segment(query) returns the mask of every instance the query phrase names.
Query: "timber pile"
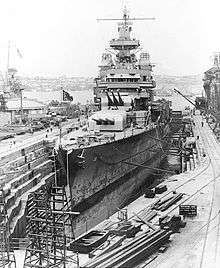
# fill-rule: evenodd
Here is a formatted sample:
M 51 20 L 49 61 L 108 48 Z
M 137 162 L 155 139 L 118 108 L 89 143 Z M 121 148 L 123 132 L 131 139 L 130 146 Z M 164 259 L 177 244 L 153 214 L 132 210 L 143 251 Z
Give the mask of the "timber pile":
M 164 211 L 173 205 L 177 202 L 183 197 L 183 193 L 177 193 L 170 196 L 169 196 L 163 199 L 158 200 L 154 205 L 152 208 L 152 209 L 159 210 L 163 212 Z
M 89 258 L 93 258 L 94 257 L 103 255 L 108 253 L 118 247 L 122 245 L 122 243 L 126 238 L 125 234 L 124 236 L 121 237 L 117 236 L 111 237 L 111 239 L 110 240 L 106 240 L 108 241 L 106 242 L 110 244 L 103 249 L 103 246 L 105 246 L 105 244 L 103 244 L 99 247 L 95 249 L 89 253 Z
M 148 233 L 144 233 L 130 241 L 106 254 L 97 257 L 93 260 L 84 265 L 83 268 L 113 268 L 111 267 L 119 268 L 125 267 L 130 268 L 128 267 L 133 267 L 142 260 L 149 256 L 154 252 L 159 249 L 162 245 L 168 241 L 172 232 L 167 230 L 158 230 L 160 229 Z
M 157 212 L 153 210 L 149 210 L 146 212 L 147 211 L 142 211 L 142 212 L 138 214 L 143 220 L 148 222 L 152 220 L 153 218 L 157 216 Z

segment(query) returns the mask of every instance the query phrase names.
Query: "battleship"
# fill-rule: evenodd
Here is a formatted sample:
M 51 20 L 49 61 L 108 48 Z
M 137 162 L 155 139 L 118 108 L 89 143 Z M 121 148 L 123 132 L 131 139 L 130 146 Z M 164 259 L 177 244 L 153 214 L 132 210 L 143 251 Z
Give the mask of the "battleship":
M 59 142 L 57 149 L 58 161 L 64 179 L 60 183 L 69 185 L 73 208 L 76 211 L 82 212 L 98 203 L 103 196 L 110 194 L 110 200 L 114 199 L 114 204 L 109 205 L 109 214 L 113 213 L 123 204 L 133 191 L 143 184 L 151 181 L 151 175 L 158 167 L 161 161 L 166 154 L 163 149 L 168 145 L 167 138 L 171 131 L 170 125 L 171 117 L 171 103 L 162 99 L 154 101 L 156 83 L 152 75 L 154 65 L 151 63 L 149 53 L 141 52 L 138 59 L 136 55 L 140 48 L 140 41 L 131 37 L 132 21 L 129 17 L 127 9 L 123 9 L 123 17 L 118 23 L 118 38 L 110 40 L 111 53 L 103 53 L 101 62 L 99 76 L 95 79 L 94 96 L 97 111 L 89 117 L 85 125 L 80 129 L 65 135 Z M 116 195 L 111 194 L 112 189 L 117 189 Z M 99 220 L 103 220 L 100 215 Z
M 172 111 L 170 102 L 163 99 L 155 101 L 156 84 L 152 75 L 153 67 L 148 53 L 142 53 L 139 41 L 131 37 L 131 20 L 125 8 L 122 19 L 118 23 L 119 37 L 110 41 L 110 53 L 103 54 L 99 72 L 94 90 L 96 110 L 88 116 L 68 121 L 52 130 L 48 127 L 37 134 L 31 133 L 25 136 L 15 137 L 16 144 L 11 145 L 9 140 L 0 144 L 0 209 L 1 213 L 0 226 L 0 266 L 41 268 L 50 267 L 82 267 L 86 268 L 119 267 L 141 268 L 146 267 L 218 267 L 220 255 L 219 236 L 220 147 L 219 142 L 220 135 L 215 135 L 219 127 L 218 117 L 220 108 L 219 101 L 219 56 L 215 58 L 215 65 L 205 73 L 204 84 L 206 99 L 199 97 L 194 102 L 178 90 L 173 90 L 186 99 L 192 106 Z M 161 164 L 164 158 L 178 157 L 181 173 L 167 178 L 168 171 L 172 173 L 171 164 L 167 170 Z M 80 222 L 83 227 L 79 230 Z

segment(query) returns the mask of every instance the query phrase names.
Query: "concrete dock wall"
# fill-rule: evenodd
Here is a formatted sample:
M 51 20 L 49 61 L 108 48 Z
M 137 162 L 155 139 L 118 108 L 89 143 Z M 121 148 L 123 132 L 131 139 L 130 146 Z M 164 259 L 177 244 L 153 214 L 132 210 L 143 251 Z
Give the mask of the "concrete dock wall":
M 7 154 L 0 154 L 0 182 L 2 182 L 6 191 L 5 204 L 7 211 L 8 216 L 8 220 L 10 227 L 12 237 L 24 237 L 26 228 L 25 219 L 25 212 L 28 195 L 43 184 L 47 183 L 54 178 L 53 163 L 49 156 L 50 156 L 51 150 L 45 145 L 45 141 L 39 141 L 23 148 L 15 150 Z

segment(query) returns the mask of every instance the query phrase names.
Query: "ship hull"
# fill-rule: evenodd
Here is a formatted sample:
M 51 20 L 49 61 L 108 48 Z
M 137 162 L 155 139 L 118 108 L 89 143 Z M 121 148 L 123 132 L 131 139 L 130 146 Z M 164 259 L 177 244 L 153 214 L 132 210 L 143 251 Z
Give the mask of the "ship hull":
M 125 202 L 126 196 L 131 194 L 134 189 L 140 187 L 140 185 L 150 180 L 150 175 L 155 172 L 153 168 L 159 165 L 162 158 L 166 155 L 163 150 L 167 145 L 168 141 L 166 138 L 170 133 L 170 128 L 169 124 L 164 124 L 159 127 L 119 140 L 109 143 L 83 149 L 78 149 L 68 152 L 68 162 L 67 159 L 67 151 L 63 149 L 59 149 L 58 158 L 63 168 L 63 178 L 68 178 L 67 184 L 69 184 L 71 191 L 72 205 L 74 206 L 74 210 L 78 211 L 83 215 L 85 210 L 90 210 L 106 196 L 119 200 L 108 209 L 108 216 L 115 212 L 115 210 Z M 117 198 L 112 196 L 118 189 Z M 101 221 L 103 217 L 98 217 Z M 145 164 L 145 168 L 141 166 Z M 84 217 L 79 215 L 79 218 Z
M 126 175 L 126 180 L 121 179 L 119 184 L 113 184 L 102 192 L 98 193 L 95 201 L 88 204 L 87 202 L 83 203 L 80 203 L 80 206 L 76 206 L 74 210 L 80 210 L 81 212 L 79 216 L 75 219 L 74 224 L 74 232 L 76 237 L 93 228 L 101 222 L 108 218 L 122 208 L 132 201 L 137 198 L 137 194 L 141 191 L 142 185 L 144 189 L 145 189 L 151 185 L 154 181 L 156 176 L 154 174 L 156 172 L 151 169 L 146 169 L 139 167 Z M 152 167 L 158 167 L 161 162 L 161 156 L 156 156 L 144 164 L 149 165 Z M 83 207 L 87 207 L 86 211 L 82 209 Z

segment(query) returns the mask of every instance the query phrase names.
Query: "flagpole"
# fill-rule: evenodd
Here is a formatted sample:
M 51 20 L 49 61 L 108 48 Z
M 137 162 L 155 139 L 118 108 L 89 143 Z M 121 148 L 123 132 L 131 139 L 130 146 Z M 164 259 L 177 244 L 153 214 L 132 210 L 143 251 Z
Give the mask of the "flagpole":
M 8 71 L 9 67 L 10 57 L 10 39 L 8 42 L 8 48 L 7 63 L 6 77 L 7 87 L 9 84 Z
M 63 87 L 61 85 L 61 101 L 60 101 L 62 104 L 63 100 Z
M 20 117 L 21 121 L 21 125 L 23 122 L 23 92 L 21 92 L 25 89 L 21 88 L 20 91 L 20 100 L 21 108 L 20 106 L 21 112 L 21 119 Z
M 8 42 L 8 50 L 7 63 L 7 73 L 8 71 L 10 58 L 10 39 Z

